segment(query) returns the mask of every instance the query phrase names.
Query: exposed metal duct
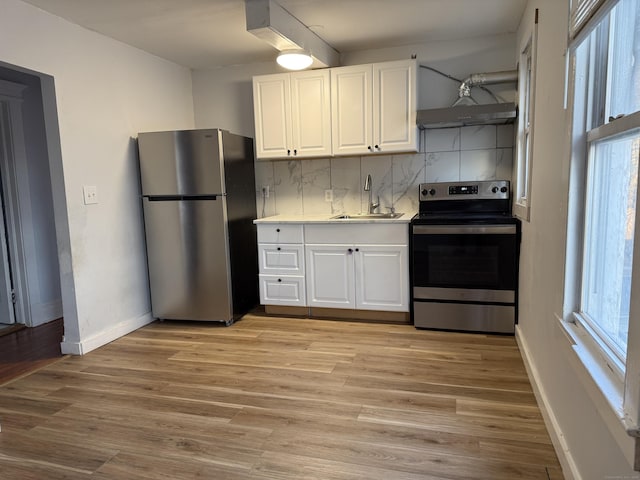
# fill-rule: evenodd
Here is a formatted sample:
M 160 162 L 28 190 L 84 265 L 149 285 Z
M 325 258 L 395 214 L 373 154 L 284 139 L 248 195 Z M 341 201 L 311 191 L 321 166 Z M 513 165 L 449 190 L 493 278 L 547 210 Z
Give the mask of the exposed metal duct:
M 462 81 L 459 87 L 459 98 L 454 104 L 454 106 L 460 104 L 468 104 L 470 103 L 463 100 L 465 99 L 471 99 L 473 104 L 477 103 L 471 98 L 471 89 L 473 86 L 513 82 L 517 82 L 518 78 L 518 72 L 514 70 L 512 71 L 506 71 L 486 73 L 480 73 L 472 74 Z
M 493 84 L 517 82 L 518 78 L 518 72 L 514 70 L 497 72 L 472 74 L 462 81 L 459 87 L 459 97 L 451 107 L 422 110 L 417 111 L 417 125 L 422 129 L 444 128 L 461 126 L 512 123 L 517 115 L 517 106 L 513 103 L 478 104 L 471 96 L 470 92 L 472 87 Z
M 246 30 L 280 51 L 291 49 L 301 49 L 307 52 L 323 67 L 333 67 L 339 65 L 339 53 L 295 17 L 273 0 L 245 0 Z

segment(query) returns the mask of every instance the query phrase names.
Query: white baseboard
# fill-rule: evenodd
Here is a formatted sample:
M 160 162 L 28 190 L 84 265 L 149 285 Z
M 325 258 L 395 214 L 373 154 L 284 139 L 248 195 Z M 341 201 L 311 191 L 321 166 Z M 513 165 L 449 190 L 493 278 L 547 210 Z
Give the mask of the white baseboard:
M 581 476 L 566 441 L 561 428 L 550 405 L 537 369 L 531 360 L 530 351 L 526 341 L 522 335 L 519 326 L 516 324 L 516 339 L 522 355 L 526 370 L 532 385 L 533 390 L 546 426 L 550 436 L 562 468 L 565 480 L 582 480 Z
M 83 355 L 93 350 L 109 343 L 150 323 L 154 321 L 150 311 L 142 316 L 123 321 L 89 338 L 76 342 L 62 341 L 61 348 L 63 354 Z

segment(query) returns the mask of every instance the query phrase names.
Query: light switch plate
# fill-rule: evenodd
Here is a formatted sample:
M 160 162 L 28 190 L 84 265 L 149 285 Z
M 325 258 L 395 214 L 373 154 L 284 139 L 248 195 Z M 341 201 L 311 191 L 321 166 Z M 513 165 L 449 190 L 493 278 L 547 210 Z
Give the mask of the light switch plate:
M 98 202 L 97 186 L 83 186 L 83 190 L 84 204 L 86 205 L 93 204 L 97 204 Z
M 325 202 L 332 202 L 333 200 L 333 190 L 329 189 L 328 189 L 324 191 L 325 195 Z

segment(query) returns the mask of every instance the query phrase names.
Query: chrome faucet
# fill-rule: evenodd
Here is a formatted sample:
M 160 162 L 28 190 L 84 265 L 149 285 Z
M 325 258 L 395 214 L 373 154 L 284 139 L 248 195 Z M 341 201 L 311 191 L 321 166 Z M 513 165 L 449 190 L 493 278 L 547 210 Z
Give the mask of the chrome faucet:
M 368 213 L 371 214 L 375 213 L 375 210 L 379 207 L 380 203 L 380 196 L 377 197 L 377 203 L 373 203 L 372 196 L 372 178 L 370 174 L 368 174 L 365 181 L 364 187 L 364 191 L 369 192 L 368 205 Z

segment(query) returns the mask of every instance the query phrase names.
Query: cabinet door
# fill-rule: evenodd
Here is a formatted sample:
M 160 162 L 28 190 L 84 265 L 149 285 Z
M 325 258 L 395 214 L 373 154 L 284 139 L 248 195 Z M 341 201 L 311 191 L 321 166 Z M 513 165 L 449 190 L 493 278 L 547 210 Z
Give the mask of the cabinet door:
M 353 248 L 349 245 L 321 245 L 305 244 L 306 256 L 307 303 L 310 306 L 336 308 L 355 308 L 354 266 L 353 261 Z
M 349 155 L 367 153 L 372 152 L 372 66 L 368 65 L 358 66 L 340 67 L 331 69 L 332 133 L 333 155 Z
M 361 309 L 395 311 L 408 311 L 409 299 L 408 282 L 409 278 L 408 259 L 408 247 L 404 245 L 367 245 L 357 246 L 358 250 L 355 254 L 355 260 L 356 308 Z
M 417 67 L 415 60 L 405 61 L 389 62 L 373 65 L 373 123 L 374 153 L 418 151 L 416 118 L 417 102 L 417 75 L 416 71 Z
M 256 153 L 256 158 L 286 158 L 291 152 L 291 132 L 290 119 L 291 115 L 290 96 L 290 74 L 276 74 L 254 77 L 253 82 L 254 116 L 255 123 Z
M 331 113 L 330 90 L 330 75 L 327 69 L 307 71 L 291 74 L 291 97 L 293 156 L 312 157 L 325 156 L 331 156 L 332 147 L 331 142 Z

